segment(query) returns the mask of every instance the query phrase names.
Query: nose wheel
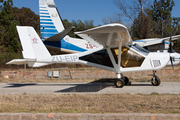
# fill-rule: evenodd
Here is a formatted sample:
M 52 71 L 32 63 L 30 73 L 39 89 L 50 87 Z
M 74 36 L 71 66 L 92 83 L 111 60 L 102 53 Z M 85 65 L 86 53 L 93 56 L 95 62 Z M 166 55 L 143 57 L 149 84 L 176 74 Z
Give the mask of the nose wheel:
M 153 71 L 153 77 L 151 81 L 152 85 L 155 86 L 159 86 L 161 82 L 160 80 L 156 75 L 156 71 Z
M 159 86 L 161 82 L 159 78 L 156 76 L 153 77 L 151 82 L 153 86 Z

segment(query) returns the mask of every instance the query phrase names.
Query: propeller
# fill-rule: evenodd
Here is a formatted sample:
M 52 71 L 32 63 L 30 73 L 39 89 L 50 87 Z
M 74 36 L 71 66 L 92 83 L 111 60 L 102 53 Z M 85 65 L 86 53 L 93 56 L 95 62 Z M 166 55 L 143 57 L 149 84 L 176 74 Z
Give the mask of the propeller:
M 172 39 L 170 35 L 170 39 L 169 43 L 170 41 L 169 46 L 169 52 L 171 55 L 172 51 Z M 172 68 L 174 71 L 173 60 L 173 56 L 172 58 L 170 54 L 170 60 L 171 62 Z

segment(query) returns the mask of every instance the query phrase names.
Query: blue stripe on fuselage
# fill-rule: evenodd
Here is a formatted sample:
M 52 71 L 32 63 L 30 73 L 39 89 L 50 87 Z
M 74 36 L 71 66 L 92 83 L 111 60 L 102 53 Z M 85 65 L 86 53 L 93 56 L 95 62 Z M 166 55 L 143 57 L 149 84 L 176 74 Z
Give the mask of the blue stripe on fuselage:
M 169 44 L 169 42 L 164 42 L 164 44 Z
M 63 39 L 60 41 L 53 42 L 55 41 L 51 42 L 52 41 L 43 41 L 45 45 L 57 48 L 62 49 L 60 48 L 64 49 L 71 50 L 79 52 L 84 52 L 88 50 L 81 48 L 77 46 L 67 42 Z

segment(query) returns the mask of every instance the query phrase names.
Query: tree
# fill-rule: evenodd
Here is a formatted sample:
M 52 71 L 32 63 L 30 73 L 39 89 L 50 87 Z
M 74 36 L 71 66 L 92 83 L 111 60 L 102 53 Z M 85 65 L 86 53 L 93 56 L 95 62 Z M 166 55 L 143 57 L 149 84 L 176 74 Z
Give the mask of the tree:
M 126 21 L 130 20 L 132 24 L 131 25 L 133 26 L 129 26 L 129 30 L 131 30 L 131 34 L 134 40 L 139 39 L 148 38 L 150 35 L 151 28 L 150 30 L 151 24 L 149 14 L 148 14 L 150 6 L 149 0 L 133 0 L 129 1 L 125 0 L 114 0 L 114 5 L 122 12 L 112 17 L 108 17 L 103 19 L 103 21 L 105 24 L 110 23 L 122 23 L 123 21 L 122 17 L 123 18 L 129 19 L 125 21 L 128 22 Z
M 133 0 L 129 1 L 125 0 L 114 0 L 114 2 L 115 6 L 122 12 L 121 14 L 120 12 L 121 16 L 123 15 L 127 18 L 133 22 L 134 22 L 135 18 L 137 18 L 139 15 L 139 13 L 142 13 L 143 15 L 144 11 L 144 10 L 148 8 L 149 8 L 149 0 Z M 128 2 L 130 3 L 127 3 Z M 145 6 L 145 9 L 144 8 Z
M 122 23 L 121 16 L 121 14 L 117 14 L 115 15 L 109 16 L 102 19 L 102 20 L 104 24 L 117 23 Z
M 174 1 L 172 0 L 154 0 L 153 5 L 151 7 L 151 18 L 155 28 L 154 29 L 155 32 L 162 37 L 170 36 L 170 35 L 169 31 L 173 30 L 171 29 L 172 21 L 171 12 L 173 8 L 174 5 L 175 7 Z
M 39 15 L 37 15 L 32 11 L 31 10 L 31 9 L 23 7 L 20 9 L 16 7 L 13 7 L 12 10 L 14 15 L 14 19 L 20 23 L 17 25 L 24 26 L 31 26 L 35 29 L 38 34 L 40 34 L 40 20 Z
M 140 39 L 144 39 L 152 37 L 152 33 L 151 29 L 152 31 L 151 26 L 152 26 L 150 18 L 148 15 L 144 15 L 144 14 L 140 12 L 139 16 L 138 17 L 137 19 L 136 17 L 132 26 L 131 31 L 132 39 L 135 40 Z
M 2 5 L 2 9 L 0 13 L 0 19 L 1 17 L 0 22 L 0 50 L 1 54 L 0 58 L 1 57 L 5 58 L 5 62 L 9 61 L 8 60 L 8 58 L 11 59 L 11 58 L 8 57 L 11 57 L 15 54 L 12 53 L 18 53 L 20 48 L 20 45 L 18 39 L 17 41 L 17 36 L 16 25 L 18 25 L 18 23 L 14 18 L 12 10 L 12 6 L 13 4 L 12 0 L 1 0 L 0 3 L 4 4 Z
M 65 28 L 69 28 L 69 27 L 73 26 L 76 28 L 74 30 L 69 33 L 69 36 L 76 38 L 79 38 L 79 36 L 75 35 L 74 32 L 86 30 L 91 28 L 95 27 L 93 22 L 95 21 L 93 20 L 85 20 L 83 23 L 81 20 L 77 20 L 76 22 L 76 20 L 72 20 L 72 22 L 69 22 L 66 18 L 65 20 L 64 18 L 63 23 L 65 27 Z

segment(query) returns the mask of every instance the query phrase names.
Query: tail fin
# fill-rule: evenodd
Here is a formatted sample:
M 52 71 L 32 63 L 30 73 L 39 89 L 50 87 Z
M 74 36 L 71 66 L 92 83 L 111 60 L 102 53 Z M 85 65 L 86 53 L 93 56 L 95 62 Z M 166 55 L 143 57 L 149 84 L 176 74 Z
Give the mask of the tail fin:
M 20 39 L 23 50 L 23 57 L 27 59 L 31 59 L 42 58 L 49 57 L 51 56 L 49 52 L 42 42 L 38 35 L 34 29 L 33 27 L 21 26 L 17 26 L 17 28 Z
M 65 29 L 59 14 L 57 10 L 56 6 L 54 2 L 54 0 L 39 0 L 39 6 L 40 20 L 41 36 L 45 39 L 46 39 L 52 36 L 57 34 L 57 33 L 61 32 Z

